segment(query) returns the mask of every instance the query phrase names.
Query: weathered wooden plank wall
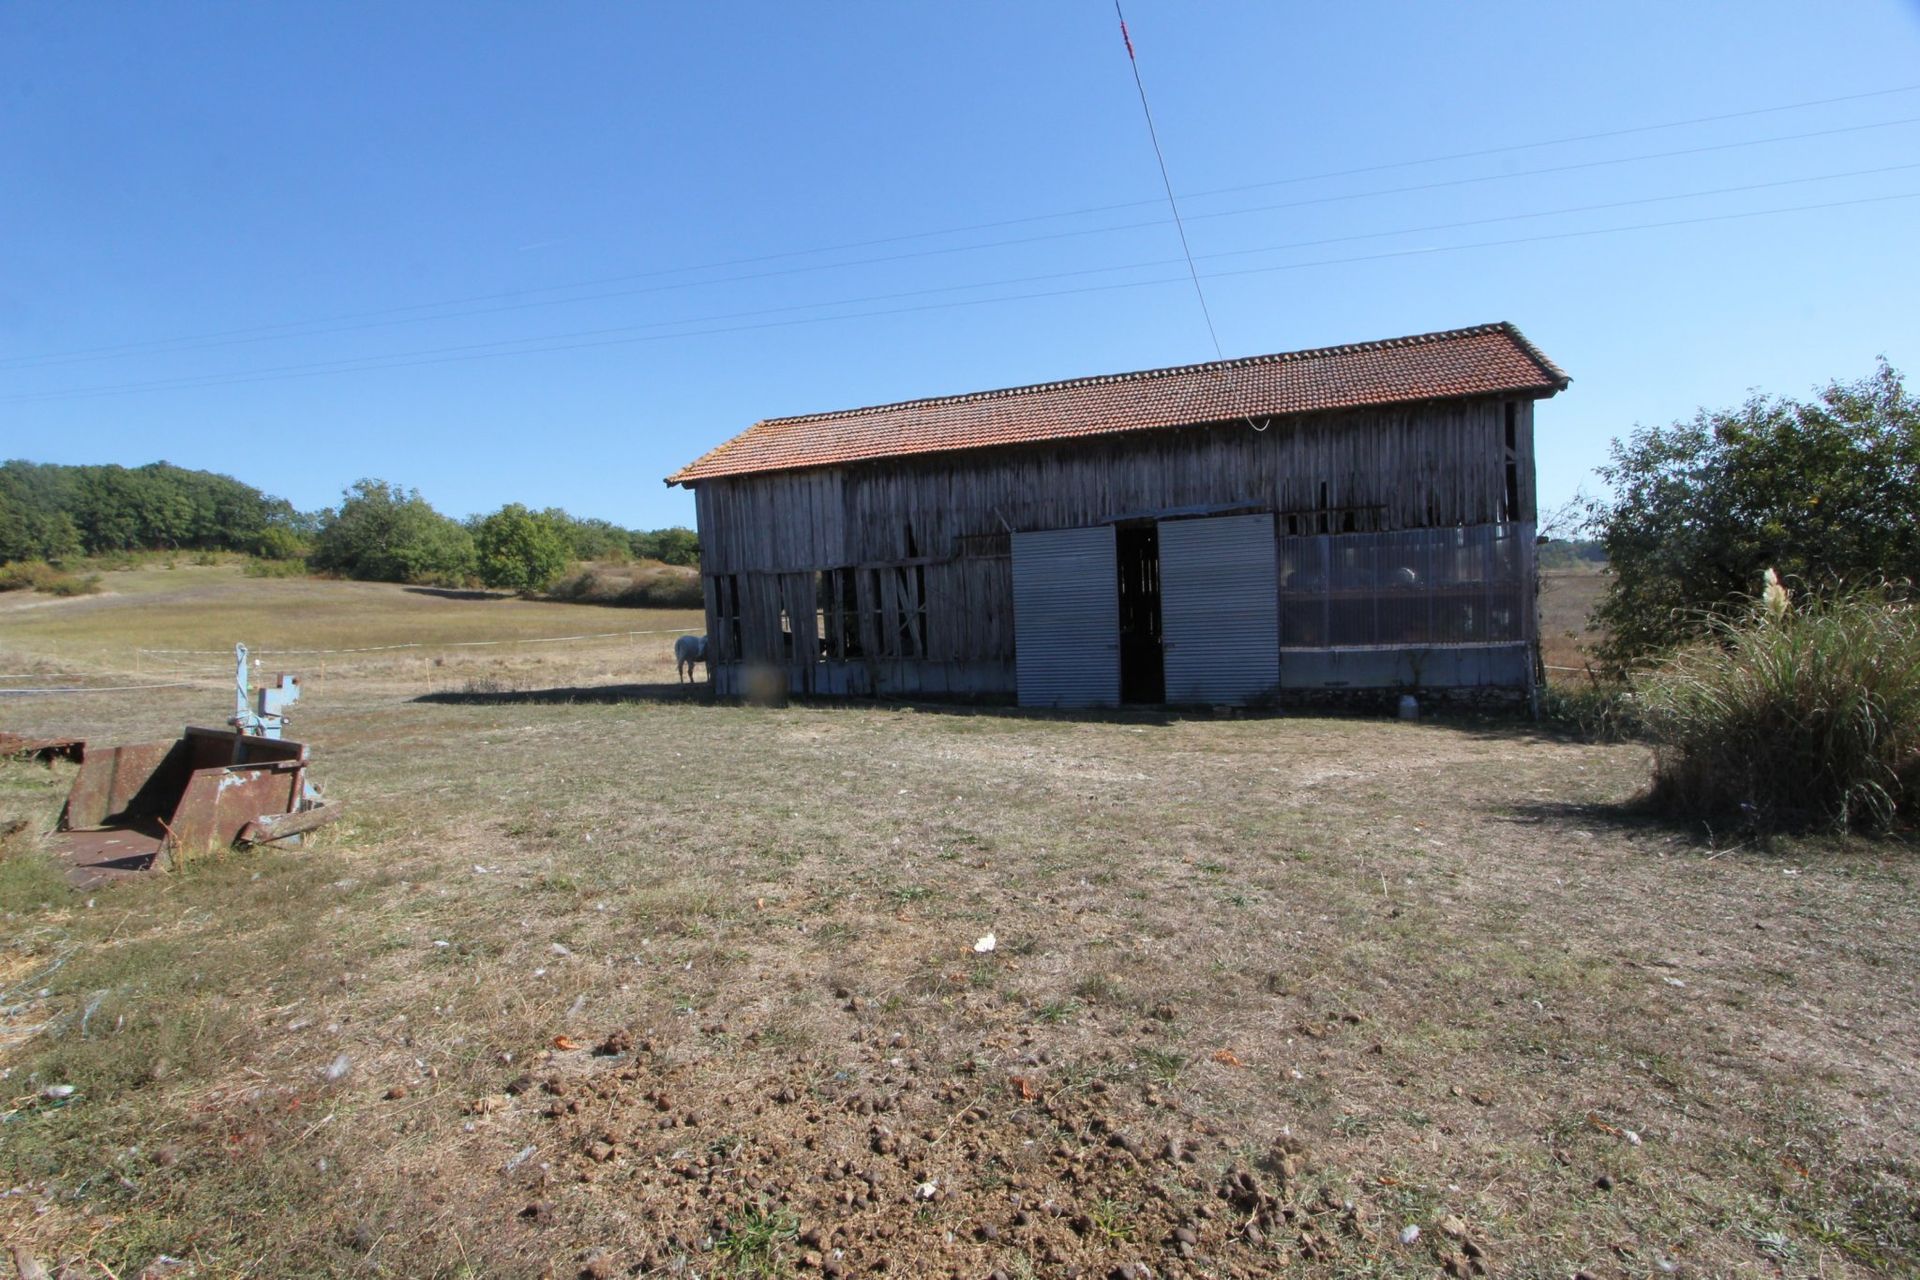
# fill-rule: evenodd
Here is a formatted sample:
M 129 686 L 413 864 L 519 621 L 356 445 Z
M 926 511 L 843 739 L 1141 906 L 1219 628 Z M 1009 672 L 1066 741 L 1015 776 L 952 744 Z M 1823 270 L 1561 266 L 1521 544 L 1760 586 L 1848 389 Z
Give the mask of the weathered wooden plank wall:
M 953 559 L 962 537 L 1099 522 L 1127 512 L 1247 501 L 1278 512 L 1367 511 L 1375 529 L 1398 529 L 1534 519 L 1530 402 L 1517 404 L 1521 453 L 1521 511 L 1505 512 L 1505 401 L 1485 400 L 1279 419 L 1264 433 L 1238 424 L 920 459 L 891 460 L 849 468 L 708 480 L 696 487 L 704 573 L 789 572 L 853 564 Z
M 1238 423 L 800 472 L 708 480 L 695 487 L 710 635 L 720 628 L 713 576 L 738 575 L 743 657 L 749 661 L 810 663 L 819 659 L 813 573 L 854 565 L 861 650 L 870 664 L 899 657 L 948 662 L 1007 659 L 1013 651 L 1010 563 L 1003 534 L 1015 530 L 1083 526 L 1131 513 L 1242 504 L 1279 513 L 1279 533 L 1308 533 L 1343 530 L 1395 530 L 1536 520 L 1532 401 L 1491 398 L 1278 418 L 1263 432 Z M 868 567 L 904 565 L 922 567 L 927 618 L 924 655 L 901 652 L 902 638 L 884 624 L 915 605 L 918 575 Z M 1518 510 L 1508 509 L 1509 405 L 1512 415 Z

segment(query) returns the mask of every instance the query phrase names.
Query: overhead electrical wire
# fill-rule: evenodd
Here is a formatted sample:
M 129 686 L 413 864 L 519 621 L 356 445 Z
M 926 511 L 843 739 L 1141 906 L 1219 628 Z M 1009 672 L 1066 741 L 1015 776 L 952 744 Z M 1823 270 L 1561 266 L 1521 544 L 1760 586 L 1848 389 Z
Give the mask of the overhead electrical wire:
M 1217 358 L 1225 358 L 1195 263 L 1157 132 L 1135 52 L 1119 0 L 1114 0 L 1114 8 L 1128 56 L 1130 67 L 1172 218 L 1205 326 Z
M 651 285 L 555 299 L 542 299 L 426 316 L 382 320 L 295 332 L 199 342 L 182 341 L 171 349 L 132 354 L 172 354 L 375 329 L 670 292 L 1011 247 L 1016 247 L 1169 225 L 1169 218 L 1140 221 L 844 261 L 788 267 L 772 271 Z M 1186 215 L 1192 221 L 1218 219 L 1620 165 L 1919 123 L 1920 115 L 1841 128 L 1507 172 L 1339 194 Z M 0 373 L 120 358 L 113 355 L 78 355 L 14 358 L 11 364 L 0 358 Z
M 671 333 L 560 342 L 559 338 L 507 340 L 517 342 L 547 341 L 550 345 L 524 347 L 520 350 L 438 355 L 420 359 L 372 356 L 350 366 L 231 375 L 210 375 L 203 378 L 3 396 L 0 403 L 83 398 L 109 395 L 241 385 L 339 373 L 374 372 L 517 355 L 532 355 L 720 335 L 833 322 L 1188 283 L 1185 274 L 1157 278 L 832 315 L 798 318 Z M 1859 198 L 1440 246 L 1427 246 L 1362 255 L 1226 270 L 1203 275 L 1202 280 L 1221 279 L 1659 229 L 1876 204 L 1920 198 L 1920 190 Z
M 1069 240 L 1167 225 L 1170 219 L 1149 219 L 1143 223 L 1117 223 L 1111 226 L 1090 226 L 1004 240 L 996 240 L 932 249 L 915 249 L 909 253 L 888 253 L 879 257 L 858 257 L 835 263 L 818 263 L 769 271 L 696 280 L 675 280 L 666 284 L 648 284 L 634 288 L 569 297 L 550 297 L 500 305 L 404 319 L 368 320 L 359 324 L 341 324 L 332 328 L 310 328 L 296 332 L 201 342 L 182 340 L 168 349 L 151 349 L 137 355 L 178 355 L 187 351 L 213 351 L 227 347 L 346 334 L 406 324 L 427 324 L 436 320 L 453 320 L 576 304 L 653 294 L 668 294 L 723 284 L 733 284 L 861 267 L 867 267 L 994 249 L 1014 248 L 1063 240 Z M 1433 182 L 1414 182 L 1405 186 L 1384 186 L 1363 192 L 1341 192 L 1332 196 L 1310 196 L 1304 200 L 1290 200 L 1189 214 L 1186 221 L 1204 221 L 1310 207 L 1355 200 L 1372 200 L 1381 196 L 1402 196 L 1488 182 L 1508 182 L 1515 179 L 1640 163 L 1654 159 L 1665 159 L 1762 146 L 1779 142 L 1794 142 L 1836 134 L 1920 124 L 1920 114 L 1897 119 L 1794 134 L 1777 134 L 1768 138 L 1744 138 L 1738 142 L 1721 142 L 1677 150 L 1593 159 L 1533 169 L 1516 169 L 1510 173 L 1488 173 L 1467 178 L 1439 178 Z M 126 358 L 119 355 L 49 355 L 45 357 L 12 357 L 13 364 L 0 357 L 0 372 L 16 372 L 25 368 L 50 368 Z
M 912 253 L 821 264 L 575 297 L 527 300 L 529 294 L 553 293 L 690 273 L 1128 209 L 1163 203 L 1158 199 L 1116 203 L 713 262 L 546 285 L 290 321 L 40 354 L 0 357 L 0 371 L 95 361 L 163 351 L 199 350 L 392 326 L 599 300 L 664 290 L 700 287 L 1016 245 L 1162 225 L 1162 220 L 931 249 Z M 1262 181 L 1187 193 L 1193 199 L 1671 129 L 1920 91 L 1917 84 L 1657 123 Z M 1322 197 L 1304 201 L 1189 214 L 1192 219 L 1225 217 L 1292 207 L 1374 197 L 1785 142 L 1913 123 L 1920 117 L 1907 118 L 1652 153 Z M 502 301 L 508 305 L 430 315 L 409 314 Z
M 252 373 L 348 371 L 369 361 L 464 352 L 647 331 L 657 329 L 926 296 L 1176 265 L 1185 260 L 1176 258 L 1123 263 L 835 299 L 822 299 L 794 304 L 518 338 L 270 367 Z M 1897 172 L 1920 168 L 1918 162 L 1747 184 L 1516 213 L 1218 251 L 1197 256 L 1201 260 L 1236 257 L 1516 221 L 1607 210 Z M 203 374 L 126 385 L 157 389 L 233 375 Z
M 1587 142 L 1814 107 L 1867 98 L 1889 96 L 1920 91 L 1920 83 L 1844 96 L 1806 101 L 1596 132 L 1522 144 L 1509 144 L 1413 160 L 1383 163 L 1296 177 L 1189 192 L 1188 198 L 1199 198 L 1301 182 L 1353 176 L 1424 164 L 1479 158 L 1525 150 Z

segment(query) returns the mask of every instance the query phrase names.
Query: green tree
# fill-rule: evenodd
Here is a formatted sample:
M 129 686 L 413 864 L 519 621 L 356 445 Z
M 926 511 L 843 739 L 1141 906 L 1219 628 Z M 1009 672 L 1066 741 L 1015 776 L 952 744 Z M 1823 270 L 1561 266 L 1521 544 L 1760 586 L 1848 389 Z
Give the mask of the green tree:
M 283 524 L 276 523 L 263 528 L 254 540 L 251 550 L 256 555 L 268 560 L 293 561 L 305 558 L 310 553 L 310 542 L 293 529 Z
M 560 508 L 548 508 L 542 514 L 558 522 L 566 531 L 572 556 L 574 560 L 624 562 L 631 556 L 631 534 L 626 529 L 602 519 L 573 517 Z
M 0 561 L 149 548 L 250 549 L 269 522 L 293 523 L 291 506 L 227 476 L 180 468 L 161 462 L 130 469 L 118 466 L 69 466 L 12 461 L 0 466 Z
M 636 531 L 632 536 L 632 550 L 636 557 L 651 559 L 678 566 L 691 566 L 699 564 L 699 550 L 697 534 L 681 526 L 653 531 Z
M 1640 430 L 1613 444 L 1610 464 L 1599 469 L 1612 495 L 1589 505 L 1589 519 L 1603 546 L 1613 576 L 1596 616 L 1609 634 L 1602 655 L 1619 664 L 1631 663 L 1705 632 L 1709 616 L 1723 614 L 1757 592 L 1762 574 L 1770 566 L 1802 590 L 1825 596 L 1846 586 L 1920 578 L 1920 401 L 1908 393 L 1899 374 L 1883 360 L 1874 375 L 1853 383 L 1832 383 L 1807 402 L 1756 396 L 1734 410 L 1702 411 L 1690 421 Z
M 409 490 L 374 479 L 362 479 L 344 493 L 340 508 L 322 513 L 309 564 L 317 570 L 365 580 L 459 584 L 474 575 L 475 553 L 472 535 L 457 522 L 436 511 L 416 490 Z
M 38 513 L 30 519 L 28 526 L 35 550 L 32 554 L 55 564 L 82 555 L 83 547 L 79 532 L 72 519 L 65 511 L 57 511 Z
M 519 503 L 508 504 L 479 522 L 474 532 L 478 572 L 482 582 L 491 587 L 528 592 L 544 591 L 564 572 L 573 556 L 566 515 L 552 511 L 534 512 Z

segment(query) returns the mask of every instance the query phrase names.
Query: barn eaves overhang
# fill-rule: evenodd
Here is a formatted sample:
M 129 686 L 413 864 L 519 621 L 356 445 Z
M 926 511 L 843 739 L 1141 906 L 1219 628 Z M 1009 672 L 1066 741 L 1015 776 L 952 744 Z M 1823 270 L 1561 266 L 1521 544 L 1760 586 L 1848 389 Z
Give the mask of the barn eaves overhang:
M 885 404 L 850 410 L 763 420 L 665 479 L 668 485 L 900 458 L 1199 426 L 1245 419 L 1259 421 L 1319 412 L 1499 395 L 1545 398 L 1567 388 L 1570 378 L 1510 323 L 1502 322 L 1398 338 Z

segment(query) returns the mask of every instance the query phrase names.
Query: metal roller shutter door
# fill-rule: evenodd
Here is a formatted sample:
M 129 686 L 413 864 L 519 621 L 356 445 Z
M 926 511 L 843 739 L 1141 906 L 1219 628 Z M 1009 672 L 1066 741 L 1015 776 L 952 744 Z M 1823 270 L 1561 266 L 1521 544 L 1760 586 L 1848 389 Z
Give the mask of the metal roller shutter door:
M 1016 533 L 1011 537 L 1017 686 L 1019 705 L 1042 707 L 1111 707 L 1119 704 L 1118 584 L 1113 527 L 1099 527 Z
M 1159 525 L 1166 700 L 1172 704 L 1242 704 L 1274 696 L 1280 687 L 1276 531 L 1271 514 L 1163 521 Z

